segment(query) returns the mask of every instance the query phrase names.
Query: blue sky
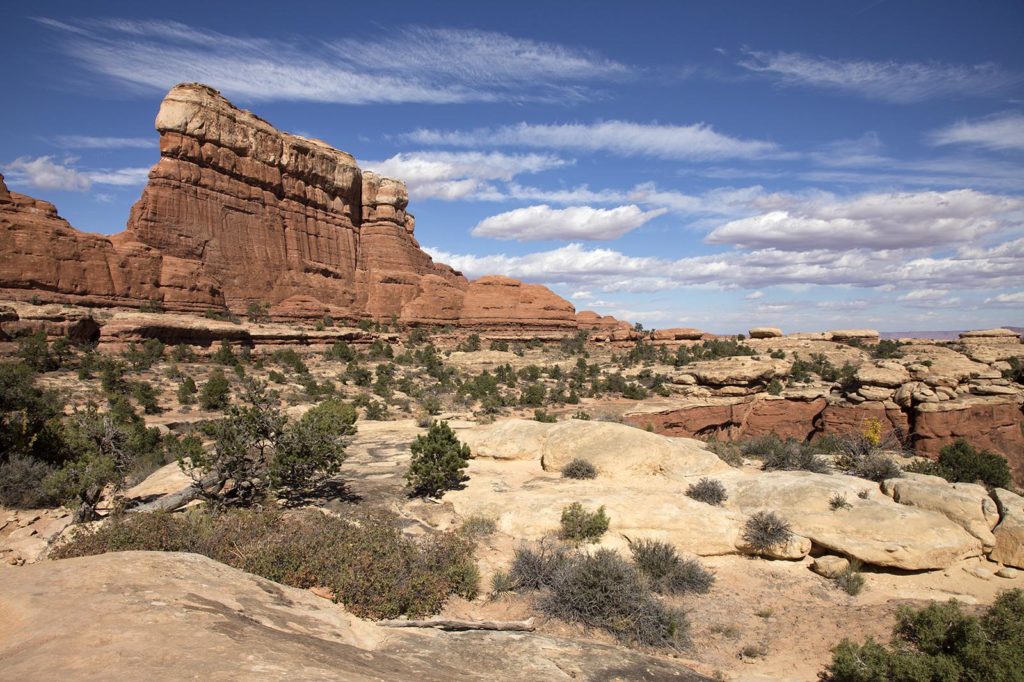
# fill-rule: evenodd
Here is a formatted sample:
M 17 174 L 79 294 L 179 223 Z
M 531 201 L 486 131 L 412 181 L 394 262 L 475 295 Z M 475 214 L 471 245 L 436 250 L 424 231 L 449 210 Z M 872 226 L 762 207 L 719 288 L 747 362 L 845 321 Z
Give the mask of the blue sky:
M 936 330 L 1024 323 L 1024 4 L 1018 2 L 487 2 L 285 3 L 179 2 L 150 9 L 147 3 L 7 2 L 0 40 L 6 94 L 0 113 L 0 166 L 11 189 L 49 200 L 80 230 L 120 232 L 158 154 L 152 122 L 164 91 L 179 81 L 201 80 L 283 129 L 321 139 L 356 156 L 362 165 L 408 182 L 420 241 L 435 257 L 473 275 L 499 273 L 546 284 L 584 309 L 594 309 L 653 327 L 692 326 L 723 333 L 769 323 L 791 331 L 861 326 L 890 330 Z

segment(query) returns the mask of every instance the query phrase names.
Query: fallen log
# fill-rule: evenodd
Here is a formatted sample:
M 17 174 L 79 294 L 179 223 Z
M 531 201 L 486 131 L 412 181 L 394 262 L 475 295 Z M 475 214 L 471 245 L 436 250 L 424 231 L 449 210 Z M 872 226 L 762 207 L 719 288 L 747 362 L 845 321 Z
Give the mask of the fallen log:
M 419 620 L 411 620 L 397 619 L 380 621 L 376 624 L 384 627 L 425 628 L 435 628 L 450 631 L 484 630 L 493 631 L 531 631 L 535 630 L 533 617 L 523 621 L 478 621 L 443 619 Z

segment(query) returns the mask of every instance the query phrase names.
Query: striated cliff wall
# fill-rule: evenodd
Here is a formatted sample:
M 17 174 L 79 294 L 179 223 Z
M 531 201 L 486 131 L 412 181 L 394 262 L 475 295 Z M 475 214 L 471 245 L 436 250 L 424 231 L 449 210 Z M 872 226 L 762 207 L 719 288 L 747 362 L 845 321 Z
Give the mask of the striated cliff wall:
M 236 107 L 211 88 L 197 83 L 174 86 L 161 104 L 155 123 L 160 136 L 160 159 L 150 172 L 148 184 L 132 209 L 124 233 L 108 237 L 77 232 L 47 203 L 0 189 L 0 249 L 9 255 L 0 266 L 0 293 L 10 297 L 92 305 L 136 305 L 153 299 L 169 310 L 192 311 L 225 306 L 239 313 L 256 301 L 267 301 L 286 318 L 314 317 L 326 311 L 339 318 L 397 319 L 414 324 L 450 324 L 476 328 L 519 328 L 525 330 L 568 331 L 578 329 L 573 306 L 546 288 L 500 277 L 487 277 L 472 283 L 451 267 L 433 262 L 416 241 L 405 183 L 361 170 L 353 157 L 322 142 L 282 132 L 252 113 Z

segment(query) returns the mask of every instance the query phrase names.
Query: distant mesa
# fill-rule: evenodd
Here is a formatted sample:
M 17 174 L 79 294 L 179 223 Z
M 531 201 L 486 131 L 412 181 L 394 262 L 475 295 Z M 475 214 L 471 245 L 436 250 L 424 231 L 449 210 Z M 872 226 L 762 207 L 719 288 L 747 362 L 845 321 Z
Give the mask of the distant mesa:
M 10 191 L 0 178 L 0 295 L 8 299 L 100 306 L 135 306 L 156 301 L 167 311 L 196 312 L 220 307 L 242 314 L 251 303 L 270 303 L 273 316 L 283 319 L 313 319 L 328 314 L 340 320 L 397 320 L 407 324 L 564 332 L 595 326 L 578 320 L 572 304 L 544 287 L 494 275 L 471 281 L 449 266 L 435 262 L 418 246 L 405 183 L 360 169 L 353 157 L 322 142 L 282 132 L 252 113 L 235 107 L 211 87 L 194 83 L 174 86 L 163 100 L 155 123 L 160 135 L 160 160 L 150 171 L 148 184 L 132 209 L 124 232 L 110 236 L 82 233 L 67 223 L 50 203 Z M 596 327 L 618 327 L 623 323 L 598 316 Z

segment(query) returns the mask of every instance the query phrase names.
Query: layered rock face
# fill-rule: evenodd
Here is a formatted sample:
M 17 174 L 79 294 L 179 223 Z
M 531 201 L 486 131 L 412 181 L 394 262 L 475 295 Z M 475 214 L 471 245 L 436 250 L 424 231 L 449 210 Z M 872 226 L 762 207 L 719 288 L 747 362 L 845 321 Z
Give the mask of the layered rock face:
M 624 416 L 628 423 L 666 435 L 731 440 L 747 439 L 774 433 L 783 438 L 809 440 L 828 434 L 863 432 L 867 425 L 875 422 L 906 435 L 916 454 L 936 458 L 943 447 L 962 437 L 979 448 L 992 450 L 1007 457 L 1016 481 L 1024 481 L 1024 386 L 1002 374 L 1013 367 L 1008 360 L 1024 361 L 1024 347 L 1019 336 L 1007 329 L 965 333 L 957 344 L 917 341 L 901 346 L 899 358 L 874 359 L 865 348 L 803 335 L 759 335 L 747 343 L 761 354 L 756 358 L 740 356 L 692 363 L 675 369 L 669 377 L 672 395 L 667 400 L 653 401 Z M 795 359 L 826 358 L 837 367 L 849 364 L 857 368 L 846 382 L 812 380 L 801 384 L 792 376 Z M 871 339 L 869 329 L 827 333 L 830 339 Z M 768 391 L 771 382 L 777 381 L 775 394 Z
M 414 218 L 408 211 L 408 192 L 402 182 L 360 170 L 354 158 L 321 142 L 282 132 L 250 112 L 236 108 L 213 89 L 195 83 L 173 87 L 163 101 L 156 119 L 161 155 L 139 200 L 132 209 L 125 233 L 109 237 L 79 233 L 58 217 L 51 204 L 1 190 L 0 197 L 0 248 L 10 255 L 0 267 L 0 292 L 15 298 L 38 297 L 44 301 L 93 305 L 135 305 L 148 300 L 159 300 L 166 309 L 188 311 L 224 306 L 241 313 L 250 303 L 267 301 L 286 318 L 317 317 L 326 312 L 345 319 L 398 319 L 410 323 L 575 331 L 577 325 L 573 306 L 543 287 L 501 278 L 486 278 L 473 283 L 446 265 L 435 264 L 414 239 Z

